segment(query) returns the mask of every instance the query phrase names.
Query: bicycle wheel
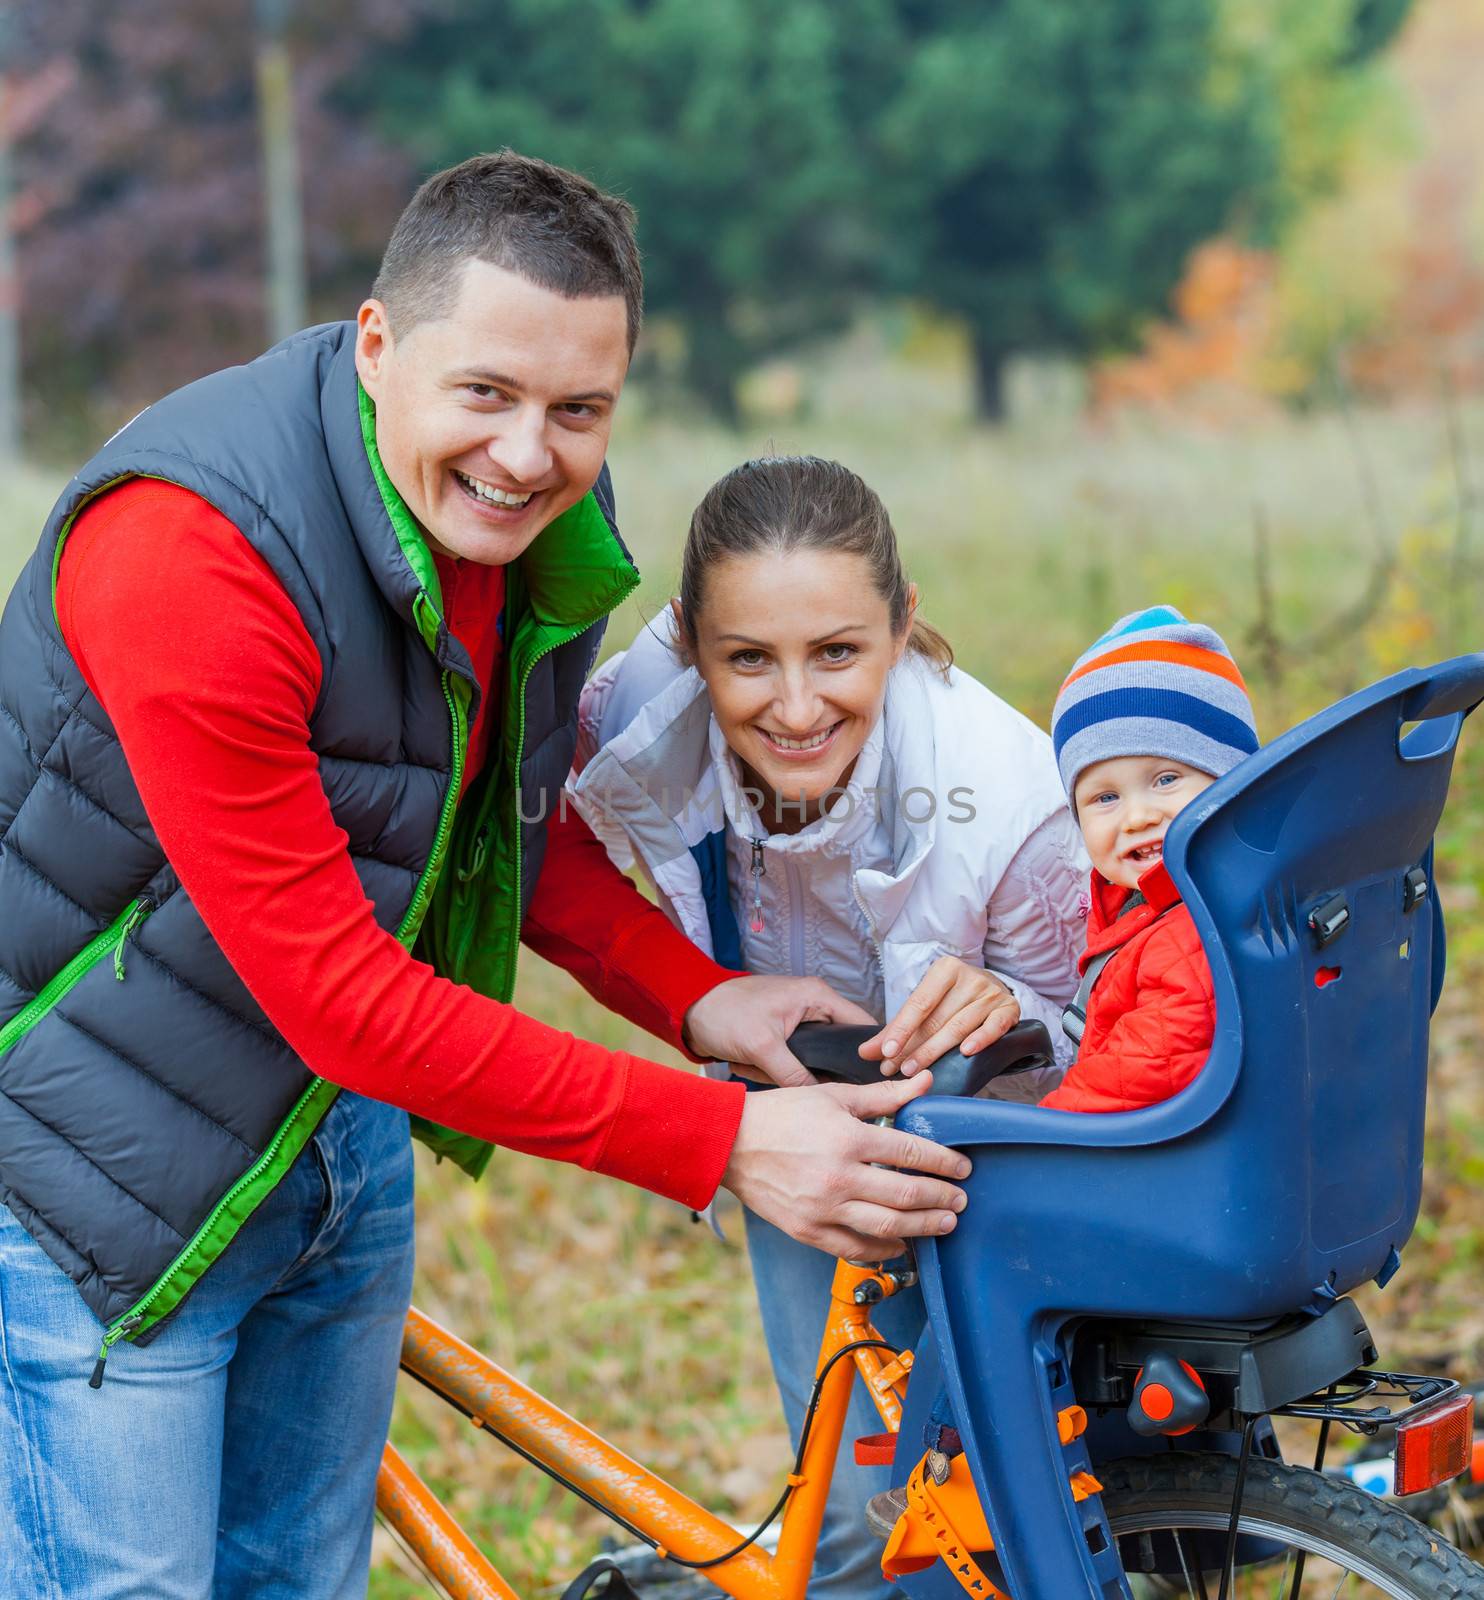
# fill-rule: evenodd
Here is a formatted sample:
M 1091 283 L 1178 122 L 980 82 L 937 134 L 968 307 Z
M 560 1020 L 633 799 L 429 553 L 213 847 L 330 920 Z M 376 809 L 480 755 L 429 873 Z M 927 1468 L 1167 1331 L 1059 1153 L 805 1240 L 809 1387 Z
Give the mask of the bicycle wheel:
M 1235 1576 L 1228 1590 L 1229 1600 L 1437 1600 L 1484 1600 L 1484 1571 L 1430 1529 L 1351 1484 L 1304 1468 L 1257 1458 L 1250 1462 L 1243 1500 Z M 1236 1478 L 1236 1462 L 1228 1457 L 1174 1453 L 1115 1461 L 1099 1468 L 1104 1504 L 1132 1588 L 1140 1600 L 1216 1600 Z

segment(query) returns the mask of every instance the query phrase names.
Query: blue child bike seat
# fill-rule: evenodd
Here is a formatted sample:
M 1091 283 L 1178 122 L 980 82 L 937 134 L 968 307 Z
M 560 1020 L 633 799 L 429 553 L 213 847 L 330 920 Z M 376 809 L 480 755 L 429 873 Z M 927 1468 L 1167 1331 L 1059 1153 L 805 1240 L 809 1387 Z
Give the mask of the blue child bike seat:
M 1068 1474 L 1089 1465 L 1083 1443 L 1059 1444 L 1056 1413 L 1073 1402 L 1064 1333 L 1077 1318 L 1152 1318 L 1239 1325 L 1324 1309 L 1366 1279 L 1390 1277 L 1413 1227 L 1420 1201 L 1429 1019 L 1443 980 L 1443 925 L 1432 877 L 1433 846 L 1462 720 L 1484 696 L 1484 654 L 1399 673 L 1330 707 L 1251 756 L 1202 794 L 1170 824 L 1163 859 L 1192 914 L 1213 970 L 1216 1036 L 1206 1067 L 1182 1093 L 1151 1108 L 1093 1116 L 992 1101 L 924 1098 L 903 1111 L 901 1126 L 970 1154 L 969 1203 L 952 1235 L 918 1245 L 918 1261 L 944 1381 L 1010 1592 L 1050 1600 L 1129 1594 L 1096 1496 L 1074 1504 Z

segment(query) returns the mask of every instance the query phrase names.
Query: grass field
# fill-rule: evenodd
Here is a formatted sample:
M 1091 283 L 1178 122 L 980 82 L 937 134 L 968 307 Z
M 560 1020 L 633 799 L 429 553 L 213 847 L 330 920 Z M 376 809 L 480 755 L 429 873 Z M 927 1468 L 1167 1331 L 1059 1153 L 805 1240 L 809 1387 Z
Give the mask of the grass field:
M 863 473 L 891 508 L 926 614 L 952 639 L 962 664 L 1042 721 L 1067 662 L 1120 612 L 1165 599 L 1222 630 L 1249 675 L 1266 735 L 1384 672 L 1484 644 L 1484 508 L 1467 442 L 1484 440 L 1484 407 L 1274 416 L 1219 435 L 1170 419 L 1098 427 L 1070 420 L 992 434 L 962 420 L 961 394 L 934 372 L 881 364 L 818 380 L 815 421 L 767 425 L 740 436 L 630 408 L 611 451 L 622 523 L 646 576 L 640 595 L 612 620 L 610 646 L 623 645 L 671 592 L 689 510 L 713 478 L 743 456 L 773 448 L 837 456 Z M 758 1334 L 746 1262 L 664 1202 L 581 1173 L 502 1154 L 478 1188 L 428 1162 L 421 1175 L 419 1303 L 690 1491 L 744 1522 L 772 1501 L 785 1469 L 785 1438 Z M 1477 1373 L 1484 1364 L 1484 1207 L 1484 1098 L 1476 1068 L 1484 1022 L 1484 727 L 1467 736 L 1440 848 L 1439 880 L 1450 921 L 1451 980 L 1436 1027 L 1430 1166 L 1423 1218 L 1399 1279 L 1364 1305 L 1391 1362 L 1447 1362 Z M 472 1528 L 489 1539 L 517 1588 L 565 1579 L 589 1556 L 607 1525 L 418 1393 L 401 1396 L 394 1436 Z M 529 1010 L 580 1034 L 643 1051 L 646 1039 L 590 1003 L 565 976 L 528 958 L 518 997 Z M 18 567 L 58 481 L 38 473 L 5 491 L 0 572 Z M 423 1592 L 381 1543 L 372 1593 L 381 1600 Z

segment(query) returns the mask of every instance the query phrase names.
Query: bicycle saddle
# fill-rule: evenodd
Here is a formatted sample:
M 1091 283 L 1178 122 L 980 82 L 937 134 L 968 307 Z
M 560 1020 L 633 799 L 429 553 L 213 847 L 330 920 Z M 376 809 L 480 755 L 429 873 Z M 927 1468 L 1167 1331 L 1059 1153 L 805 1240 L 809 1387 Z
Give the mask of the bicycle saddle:
M 1043 1022 L 1023 1020 L 992 1044 L 968 1058 L 954 1048 L 932 1064 L 933 1083 L 929 1095 L 973 1096 L 998 1076 L 1051 1065 L 1054 1058 L 1051 1039 Z M 883 1081 L 879 1062 L 860 1059 L 858 1046 L 879 1031 L 878 1027 L 829 1023 L 802 1023 L 789 1037 L 788 1046 L 801 1063 L 822 1080 L 867 1084 Z

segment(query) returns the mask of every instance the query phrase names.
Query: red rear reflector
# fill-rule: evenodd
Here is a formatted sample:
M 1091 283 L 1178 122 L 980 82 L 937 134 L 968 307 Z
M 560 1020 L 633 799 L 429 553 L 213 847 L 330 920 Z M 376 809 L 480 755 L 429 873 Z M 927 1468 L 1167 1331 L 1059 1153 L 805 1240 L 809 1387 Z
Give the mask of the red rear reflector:
M 1415 1494 L 1449 1480 L 1470 1469 L 1473 1458 L 1474 1395 L 1465 1393 L 1456 1395 L 1399 1425 L 1396 1431 L 1395 1474 L 1395 1493 L 1399 1496 Z
M 1473 1446 L 1470 1477 L 1472 1483 L 1484 1484 L 1484 1440 L 1476 1440 Z

